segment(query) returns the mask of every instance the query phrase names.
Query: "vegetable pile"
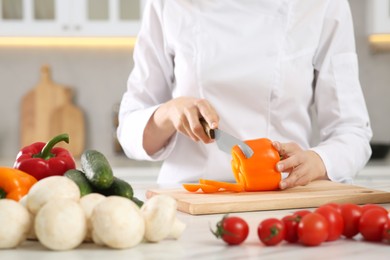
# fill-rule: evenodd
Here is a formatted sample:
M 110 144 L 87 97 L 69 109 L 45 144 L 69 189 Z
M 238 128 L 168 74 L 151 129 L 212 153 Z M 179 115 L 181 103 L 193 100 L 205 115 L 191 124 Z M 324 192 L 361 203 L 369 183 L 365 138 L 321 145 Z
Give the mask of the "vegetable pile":
M 262 244 L 269 246 L 274 246 L 280 244 L 284 241 L 288 243 L 295 243 L 307 246 L 318 246 L 325 242 L 335 241 L 342 238 L 351 239 L 360 234 L 365 241 L 390 243 L 390 212 L 382 206 L 375 204 L 366 204 L 361 206 L 351 203 L 342 204 L 332 203 L 328 203 L 317 208 L 313 211 L 307 210 L 299 210 L 290 215 L 286 215 L 282 219 L 272 218 L 267 218 L 260 222 L 257 228 L 257 235 Z M 230 245 L 238 245 L 244 242 L 248 235 L 249 231 L 247 222 L 239 217 L 226 215 L 216 224 L 216 231 L 211 231 L 217 238 L 221 238 L 226 243 Z
M 178 239 L 187 226 L 176 217 L 177 204 L 175 199 L 166 195 L 156 195 L 144 202 L 133 196 L 133 188 L 129 183 L 115 176 L 107 159 L 103 154 L 95 150 L 86 150 L 81 157 L 81 169 L 76 169 L 73 157 L 66 149 L 52 147 L 57 143 L 61 141 L 69 142 L 68 136 L 64 134 L 56 137 L 47 143 L 36 143 L 21 150 L 17 157 L 14 168 L 0 167 L 0 222 L 3 228 L 0 229 L 0 248 L 15 248 L 22 244 L 26 239 L 37 240 L 44 246 L 51 250 L 72 250 L 84 242 L 92 242 L 98 245 L 105 246 L 116 249 L 121 249 L 133 247 L 144 241 L 149 242 L 157 242 L 167 238 Z
M 148 200 L 140 207 L 130 199 L 115 195 L 107 196 L 97 193 L 90 193 L 82 197 L 78 186 L 70 179 L 64 176 L 50 176 L 34 184 L 25 197 L 19 202 L 9 199 L 0 199 L 0 220 L 4 228 L 0 229 L 0 248 L 13 248 L 18 246 L 27 239 L 37 240 L 48 249 L 55 250 L 72 250 L 84 242 L 93 242 L 98 245 L 105 246 L 116 249 L 121 249 L 134 247 L 143 241 L 152 242 L 157 242 L 167 238 L 179 239 L 186 225 L 176 218 L 176 211 L 177 207 L 175 199 L 166 195 L 156 195 Z

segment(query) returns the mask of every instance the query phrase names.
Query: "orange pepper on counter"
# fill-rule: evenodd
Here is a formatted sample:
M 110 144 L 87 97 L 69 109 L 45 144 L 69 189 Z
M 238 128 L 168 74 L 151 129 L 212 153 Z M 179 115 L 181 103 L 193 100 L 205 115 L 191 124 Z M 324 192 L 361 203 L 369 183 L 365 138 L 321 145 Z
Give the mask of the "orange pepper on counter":
M 23 196 L 27 194 L 31 187 L 37 182 L 36 178 L 22 171 L 12 168 L 4 167 L 0 167 L 0 188 L 5 194 L 5 198 L 11 199 L 17 201 L 19 201 Z
M 281 173 L 276 170 L 276 163 L 280 160 L 280 156 L 277 150 L 272 146 L 272 141 L 266 138 L 259 138 L 261 139 L 248 140 L 244 142 L 252 148 L 254 153 L 251 158 L 246 158 L 244 154 L 238 146 L 234 146 L 232 149 L 232 158 L 231 165 L 236 181 L 243 186 L 245 191 L 264 191 L 277 190 L 279 187 L 279 183 L 281 180 Z

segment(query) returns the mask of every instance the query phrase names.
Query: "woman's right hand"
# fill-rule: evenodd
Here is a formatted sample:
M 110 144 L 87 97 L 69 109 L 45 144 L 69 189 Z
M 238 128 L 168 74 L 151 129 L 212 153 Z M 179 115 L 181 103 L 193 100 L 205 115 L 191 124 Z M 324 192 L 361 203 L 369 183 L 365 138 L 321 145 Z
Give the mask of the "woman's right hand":
M 207 100 L 203 99 L 196 98 L 190 97 L 179 97 L 169 101 L 161 106 L 161 112 L 165 112 L 168 120 L 169 120 L 175 130 L 189 137 L 194 141 L 201 141 L 205 143 L 209 143 L 213 141 L 213 140 L 209 138 L 202 126 L 199 119 L 203 117 L 208 124 L 209 124 L 210 128 L 214 129 L 218 127 L 219 118 L 217 113 L 211 104 Z M 161 113 L 156 111 L 157 115 Z

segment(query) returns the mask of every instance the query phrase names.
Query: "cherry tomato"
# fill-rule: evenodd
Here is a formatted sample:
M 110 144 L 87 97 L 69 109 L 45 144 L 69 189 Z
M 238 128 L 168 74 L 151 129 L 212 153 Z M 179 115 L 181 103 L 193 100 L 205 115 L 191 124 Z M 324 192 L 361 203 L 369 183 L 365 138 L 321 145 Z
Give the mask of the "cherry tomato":
M 318 246 L 327 239 L 328 235 L 328 221 L 321 214 L 313 212 L 304 216 L 301 220 L 298 225 L 298 233 L 299 241 L 303 244 L 307 246 Z
M 353 237 L 359 233 L 359 221 L 362 214 L 362 212 L 360 206 L 352 203 L 348 203 L 341 205 L 341 214 L 343 218 L 344 222 L 344 224 L 343 235 L 348 238 L 352 238 Z
M 363 214 L 368 210 L 374 208 L 379 209 L 387 213 L 387 210 L 383 207 L 379 205 L 375 204 L 366 204 L 362 206 L 361 205 L 362 214 Z
M 246 221 L 240 217 L 234 216 L 230 216 L 226 215 L 217 223 L 215 231 L 211 230 L 212 233 L 218 238 L 222 238 L 223 241 L 230 245 L 236 245 L 240 244 L 245 241 L 248 236 L 249 232 L 249 227 Z
M 387 211 L 385 212 L 382 210 L 378 208 L 372 208 L 363 213 L 360 219 L 359 224 L 359 230 L 365 240 L 370 241 L 382 241 L 384 227 L 388 220 Z
M 322 205 L 325 206 L 330 206 L 334 208 L 341 214 L 341 205 L 337 203 L 329 203 Z
M 280 242 L 284 240 L 285 231 L 283 222 L 281 220 L 274 218 L 270 218 L 262 221 L 260 223 L 257 230 L 259 239 L 260 239 L 262 243 L 268 246 L 271 246 L 279 244 Z
M 297 232 L 298 224 L 301 218 L 298 216 L 290 215 L 288 215 L 282 218 L 282 219 L 285 229 L 285 236 L 284 240 L 285 240 L 290 243 L 294 243 L 298 241 L 298 236 Z
M 385 223 L 382 235 L 383 240 L 388 243 L 390 243 L 390 219 L 389 217 L 386 223 Z
M 312 212 L 309 210 L 297 210 L 299 211 L 295 211 L 293 214 L 294 216 L 298 216 L 298 221 L 300 221 L 300 219 L 301 219 L 306 215 Z
M 328 222 L 328 236 L 326 240 L 327 241 L 334 241 L 340 238 L 344 228 L 344 221 L 342 216 L 336 208 L 330 205 L 323 205 L 316 209 L 315 212 L 320 214 L 325 217 L 325 218 Z

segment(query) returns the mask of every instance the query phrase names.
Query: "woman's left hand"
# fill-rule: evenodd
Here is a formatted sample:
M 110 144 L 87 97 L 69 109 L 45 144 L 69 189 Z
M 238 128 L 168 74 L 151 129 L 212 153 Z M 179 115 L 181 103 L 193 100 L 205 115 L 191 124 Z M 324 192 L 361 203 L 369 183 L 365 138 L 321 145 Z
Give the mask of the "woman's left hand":
M 286 143 L 274 142 L 273 145 L 278 151 L 282 159 L 278 162 L 276 166 L 278 171 L 288 173 L 288 177 L 281 181 L 279 185 L 280 189 L 291 188 L 297 186 L 305 185 L 309 183 L 314 180 L 321 179 L 328 179 L 325 166 L 322 160 L 319 155 L 315 152 L 310 150 L 303 150 L 298 144 L 294 143 Z

